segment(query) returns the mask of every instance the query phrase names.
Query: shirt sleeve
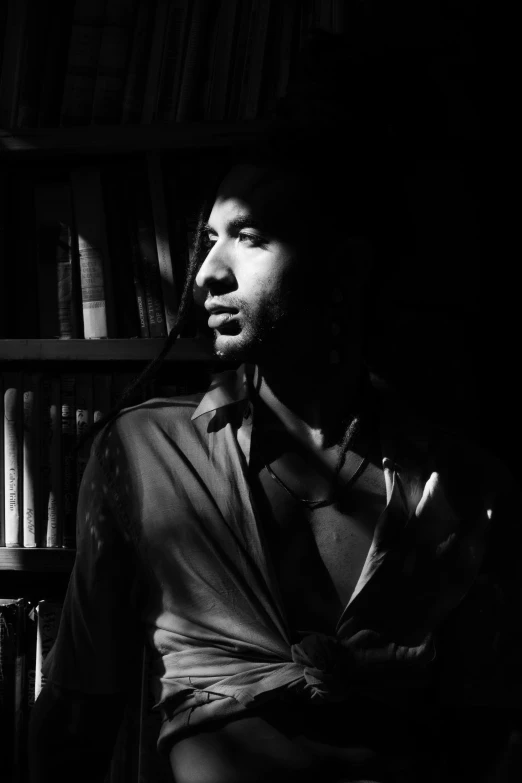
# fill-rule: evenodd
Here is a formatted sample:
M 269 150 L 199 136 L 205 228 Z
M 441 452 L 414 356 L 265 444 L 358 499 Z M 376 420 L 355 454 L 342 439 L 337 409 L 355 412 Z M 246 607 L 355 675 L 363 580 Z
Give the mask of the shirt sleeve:
M 112 498 L 109 483 L 93 449 L 81 483 L 77 513 L 77 553 L 65 599 L 57 639 L 45 662 L 43 676 L 57 686 L 89 694 L 108 694 L 126 691 L 142 647 L 142 633 L 135 599 L 137 572 L 134 550 L 118 520 L 118 514 Z

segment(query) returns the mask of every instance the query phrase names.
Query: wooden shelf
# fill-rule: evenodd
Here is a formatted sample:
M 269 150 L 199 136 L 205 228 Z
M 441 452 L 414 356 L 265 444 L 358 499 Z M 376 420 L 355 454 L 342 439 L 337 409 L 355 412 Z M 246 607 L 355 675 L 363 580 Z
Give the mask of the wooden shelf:
M 38 361 L 42 360 L 69 361 L 151 361 L 159 352 L 165 340 L 161 339 L 118 339 L 92 340 L 74 339 L 70 340 L 36 339 L 14 339 L 0 340 L 0 361 Z M 209 342 L 203 339 L 179 338 L 165 360 L 172 361 L 205 362 L 212 358 Z
M 69 572 L 73 567 L 76 551 L 71 549 L 0 547 L 0 571 L 54 572 Z
M 207 122 L 166 125 L 91 126 L 70 128 L 54 128 L 14 129 L 0 130 L 0 154 L 34 155 L 49 154 L 122 154 L 140 151 L 164 149 L 196 149 L 222 147 L 228 147 L 235 143 L 248 142 L 274 126 L 274 122 L 269 120 L 255 120 L 235 123 L 215 123 Z

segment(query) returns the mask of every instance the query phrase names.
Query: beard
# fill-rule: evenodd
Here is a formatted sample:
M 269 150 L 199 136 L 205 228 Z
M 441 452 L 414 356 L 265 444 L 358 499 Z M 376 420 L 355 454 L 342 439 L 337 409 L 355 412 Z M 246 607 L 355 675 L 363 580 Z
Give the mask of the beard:
M 257 302 L 255 307 L 239 299 L 227 299 L 227 306 L 238 308 L 239 316 L 223 327 L 213 330 L 214 352 L 219 359 L 225 361 L 237 361 L 251 363 L 263 363 L 270 359 L 272 361 L 277 360 L 278 355 L 285 354 L 288 343 L 287 337 L 288 327 L 291 320 L 289 307 L 286 303 L 286 297 L 279 296 L 265 299 Z

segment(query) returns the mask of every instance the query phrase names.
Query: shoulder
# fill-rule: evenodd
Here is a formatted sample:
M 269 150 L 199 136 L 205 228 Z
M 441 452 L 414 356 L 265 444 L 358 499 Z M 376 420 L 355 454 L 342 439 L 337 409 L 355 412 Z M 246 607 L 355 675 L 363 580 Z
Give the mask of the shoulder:
M 129 458 L 134 454 L 144 455 L 152 449 L 156 451 L 162 443 L 169 443 L 171 447 L 184 447 L 195 441 L 196 432 L 191 419 L 203 396 L 203 392 L 175 397 L 160 397 L 150 399 L 138 405 L 123 409 L 95 438 L 91 450 L 103 463 L 117 452 L 119 457 L 123 451 Z

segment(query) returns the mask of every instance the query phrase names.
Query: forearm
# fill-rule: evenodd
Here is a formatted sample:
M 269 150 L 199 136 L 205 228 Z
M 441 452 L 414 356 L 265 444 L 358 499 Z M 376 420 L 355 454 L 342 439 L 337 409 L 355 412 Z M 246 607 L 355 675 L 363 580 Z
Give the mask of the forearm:
M 99 696 L 71 695 L 48 685 L 43 688 L 33 708 L 29 728 L 29 745 L 28 752 L 31 783 L 54 783 L 58 780 L 73 780 L 77 783 L 102 783 L 109 765 L 125 702 L 121 695 Z

